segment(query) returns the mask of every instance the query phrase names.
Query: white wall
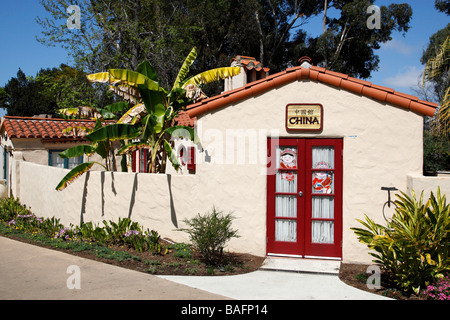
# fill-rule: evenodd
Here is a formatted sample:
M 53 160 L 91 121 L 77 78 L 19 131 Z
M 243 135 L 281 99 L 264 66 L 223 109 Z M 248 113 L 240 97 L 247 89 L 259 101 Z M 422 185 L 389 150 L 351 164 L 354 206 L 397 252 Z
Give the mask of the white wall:
M 417 114 L 319 83 L 307 81 L 292 83 L 266 93 L 205 115 L 199 118 L 198 133 L 206 152 L 197 151 L 196 158 L 197 162 L 196 175 L 178 174 L 169 169 L 170 175 L 163 175 L 132 173 L 91 172 L 83 176 L 65 190 L 58 192 L 54 189 L 67 170 L 19 161 L 20 187 L 20 200 L 39 215 L 60 217 L 63 224 L 79 224 L 81 219 L 88 221 L 116 220 L 120 217 L 128 217 L 176 241 L 185 241 L 187 237 L 185 233 L 174 231 L 177 227 L 184 227 L 182 220 L 210 210 L 213 205 L 226 213 L 231 212 L 236 216 L 233 227 L 239 230 L 241 237 L 230 242 L 229 250 L 266 255 L 266 161 L 268 137 L 292 137 L 343 138 L 343 261 L 348 262 L 371 262 L 367 248 L 357 240 L 350 228 L 360 225 L 355 221 L 365 214 L 383 224 L 381 209 L 387 198 L 386 192 L 379 189 L 383 186 L 394 186 L 401 190 L 408 190 L 408 175 L 422 175 L 422 117 Z M 322 133 L 290 133 L 285 130 L 285 108 L 288 103 L 322 103 L 324 110 L 324 128 Z M 171 179 L 171 193 L 169 192 L 168 179 Z
M 220 200 L 225 198 L 224 205 L 252 217 L 250 232 L 254 230 L 255 244 L 259 243 L 258 252 L 264 253 L 264 247 L 266 220 L 266 143 L 267 137 L 279 136 L 283 138 L 343 138 L 343 260 L 350 262 L 370 262 L 371 258 L 367 253 L 367 248 L 358 241 L 350 228 L 359 225 L 356 220 L 367 214 L 378 222 L 383 223 L 381 208 L 387 197 L 386 192 L 380 190 L 382 186 L 394 186 L 401 190 L 407 190 L 407 174 L 420 174 L 422 170 L 423 146 L 422 134 L 423 118 L 415 113 L 325 85 L 310 81 L 302 81 L 292 83 L 228 107 L 217 110 L 200 117 L 198 122 L 200 139 L 211 158 L 211 163 L 204 162 L 198 166 L 197 175 L 203 180 L 214 179 L 220 191 L 212 189 L 208 192 L 210 199 Z M 288 103 L 319 103 L 323 105 L 324 113 L 324 127 L 321 133 L 297 133 L 287 132 L 285 128 L 285 108 Z M 237 164 L 237 157 L 242 155 L 242 150 L 237 145 L 238 137 L 246 136 L 245 148 L 254 147 L 255 135 L 256 139 L 257 164 L 249 164 L 251 155 L 245 154 L 245 164 Z M 228 162 L 226 156 L 234 153 L 235 161 Z M 236 141 L 234 146 L 226 142 L 227 137 Z M 204 160 L 204 153 L 198 156 Z M 216 165 L 214 161 L 225 164 Z

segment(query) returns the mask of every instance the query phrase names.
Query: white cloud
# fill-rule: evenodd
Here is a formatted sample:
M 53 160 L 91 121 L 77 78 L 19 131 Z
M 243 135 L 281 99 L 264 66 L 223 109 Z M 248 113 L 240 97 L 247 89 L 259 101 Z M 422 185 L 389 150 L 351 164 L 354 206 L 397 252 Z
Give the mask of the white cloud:
M 401 54 L 408 55 L 413 53 L 419 49 L 419 47 L 409 45 L 400 40 L 394 39 L 391 40 L 383 44 L 382 43 L 381 49 L 386 49 L 390 51 L 394 51 L 397 53 Z
M 396 89 L 399 88 L 407 88 L 416 87 L 418 83 L 418 79 L 422 76 L 423 68 L 415 66 L 409 66 L 401 69 L 399 73 L 391 77 L 385 78 L 384 81 L 385 85 Z

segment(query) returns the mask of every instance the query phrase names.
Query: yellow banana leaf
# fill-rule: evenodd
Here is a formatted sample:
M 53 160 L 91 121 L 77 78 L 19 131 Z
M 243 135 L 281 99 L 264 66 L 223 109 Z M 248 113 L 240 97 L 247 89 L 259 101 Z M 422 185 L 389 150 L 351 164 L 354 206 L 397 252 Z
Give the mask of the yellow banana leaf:
M 157 82 L 149 78 L 138 72 L 133 71 L 124 69 L 109 69 L 108 72 L 103 72 L 87 75 L 87 79 L 91 82 L 108 83 L 114 85 L 116 84 L 132 86 L 133 87 L 137 87 L 141 85 L 150 90 L 155 91 L 165 91 Z
M 225 79 L 240 74 L 240 67 L 224 67 L 222 68 L 218 68 L 206 71 L 196 75 L 189 79 L 184 83 L 184 86 L 191 84 L 198 86 L 212 82 Z
M 78 106 L 80 107 L 58 109 L 58 112 L 63 115 L 68 116 L 76 116 L 77 118 L 88 119 L 94 119 L 101 118 L 101 113 L 99 112 L 94 108 L 87 106 Z
M 63 130 L 62 133 L 67 136 L 82 137 L 89 133 L 93 131 L 93 129 L 91 129 L 85 126 L 71 126 L 73 127 L 69 127 Z
M 140 120 L 147 112 L 145 105 L 142 103 L 131 108 L 119 119 L 117 123 L 132 124 L 133 124 Z

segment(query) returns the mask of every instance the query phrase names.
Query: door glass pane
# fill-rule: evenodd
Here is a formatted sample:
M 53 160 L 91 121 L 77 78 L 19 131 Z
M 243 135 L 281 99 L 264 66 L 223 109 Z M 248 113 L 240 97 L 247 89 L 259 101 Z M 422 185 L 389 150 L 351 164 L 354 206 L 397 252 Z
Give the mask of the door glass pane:
M 334 243 L 334 222 L 330 221 L 312 221 L 311 229 L 312 239 L 311 238 L 312 243 L 330 243 L 330 244 Z
M 326 147 L 320 146 L 314 146 L 316 147 L 312 147 L 312 163 L 313 169 L 334 169 L 334 147 L 324 146 Z
M 297 149 L 296 147 L 286 146 L 277 146 L 276 159 L 277 168 L 288 169 L 296 169 L 297 167 Z
M 334 197 L 324 196 L 320 196 L 318 197 L 312 197 L 312 218 L 319 218 L 334 219 Z
M 297 161 L 297 148 L 290 146 L 278 146 L 276 152 L 276 159 L 277 169 L 297 169 L 298 164 Z M 297 193 L 297 175 L 296 171 L 289 171 L 281 170 L 277 171 L 276 178 L 276 192 Z
M 296 193 L 297 189 L 297 176 L 296 172 L 288 171 L 286 172 L 277 172 L 276 177 L 276 192 L 295 193 Z
M 327 171 L 316 171 L 312 173 L 312 192 L 315 193 L 324 193 L 329 194 L 334 193 L 334 176 L 333 172 Z
M 296 221 L 292 220 L 275 220 L 275 241 L 297 242 L 297 231 L 296 233 L 297 226 Z
M 276 217 L 288 217 L 295 218 L 297 215 L 297 197 L 295 196 L 276 196 L 276 211 Z

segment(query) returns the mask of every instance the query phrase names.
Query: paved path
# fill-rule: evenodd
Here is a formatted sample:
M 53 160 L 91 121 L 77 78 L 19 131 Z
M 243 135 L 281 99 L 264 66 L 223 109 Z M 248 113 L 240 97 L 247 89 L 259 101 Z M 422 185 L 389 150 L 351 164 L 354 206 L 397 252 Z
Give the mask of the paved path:
M 0 299 L 34 299 L 78 299 L 87 300 L 102 299 L 106 300 L 113 299 L 129 299 L 170 300 L 199 299 L 206 300 L 227 299 L 226 297 L 200 290 L 160 278 L 156 276 L 102 263 L 53 250 L 27 244 L 9 239 L 4 237 L 0 237 Z M 67 274 L 69 266 L 78 266 L 80 274 L 80 289 L 76 289 L 76 271 L 72 270 Z M 67 282 L 68 282 L 73 289 L 68 289 Z
M 108 300 L 112 299 L 182 300 L 222 300 L 227 299 L 250 300 L 312 300 L 316 299 L 351 300 L 376 300 L 385 298 L 349 286 L 340 281 L 336 275 L 325 275 L 261 270 L 243 275 L 206 277 L 194 276 L 156 276 L 114 266 L 17 241 L 0 236 L 0 299 L 35 299 Z M 79 267 L 71 271 L 70 266 Z M 80 289 L 75 288 L 79 283 Z

